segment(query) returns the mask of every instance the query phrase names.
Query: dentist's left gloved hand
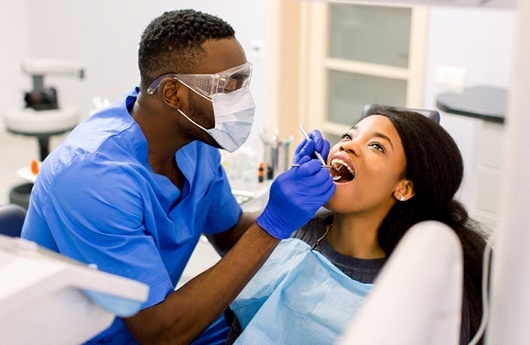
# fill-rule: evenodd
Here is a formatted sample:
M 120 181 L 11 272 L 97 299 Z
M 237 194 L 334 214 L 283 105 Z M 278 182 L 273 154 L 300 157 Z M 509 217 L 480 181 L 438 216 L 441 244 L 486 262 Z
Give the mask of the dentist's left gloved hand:
M 301 158 L 299 162 L 300 166 L 294 167 L 279 175 L 271 185 L 269 200 L 263 212 L 256 220 L 257 224 L 274 237 L 281 239 L 289 238 L 292 233 L 313 218 L 317 210 L 321 207 L 330 199 L 334 192 L 336 187 L 332 179 L 328 169 L 323 169 L 319 160 L 315 159 L 312 160 L 307 156 Z
M 329 141 L 325 140 L 319 130 L 314 130 L 307 134 L 311 140 L 304 139 L 297 147 L 294 154 L 293 163 L 298 164 L 301 159 L 305 156 L 309 156 L 312 160 L 313 159 L 317 158 L 314 152 L 316 151 L 320 153 L 324 160 L 327 162 L 327 157 L 329 153 L 330 149 L 330 145 Z

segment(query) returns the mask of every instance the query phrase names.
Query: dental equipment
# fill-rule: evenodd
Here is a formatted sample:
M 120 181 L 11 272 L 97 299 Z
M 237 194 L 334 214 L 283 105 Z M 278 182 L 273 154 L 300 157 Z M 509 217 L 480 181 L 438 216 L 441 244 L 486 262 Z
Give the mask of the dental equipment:
M 0 235 L 0 302 L 2 306 L 0 310 L 0 344 L 79 344 L 84 342 L 109 327 L 116 317 L 130 317 L 139 311 L 148 297 L 149 287 L 143 283 L 101 271 L 93 267 L 48 250 L 28 240 Z
M 24 101 L 25 105 L 23 109 L 6 109 L 4 118 L 6 130 L 13 134 L 33 137 L 37 139 L 39 154 L 38 160 L 43 161 L 50 152 L 50 142 L 52 136 L 63 134 L 73 129 L 80 122 L 80 114 L 77 108 L 72 106 L 60 106 L 56 87 L 45 86 L 44 77 L 51 75 L 56 75 L 73 77 L 84 80 L 85 72 L 83 65 L 68 60 L 40 59 L 22 60 L 21 66 L 22 72 L 31 76 L 33 83 L 33 90 L 24 93 Z M 26 178 L 27 174 L 23 174 L 24 168 L 21 175 L 27 182 L 16 186 L 11 189 L 9 195 L 10 203 L 17 204 L 27 209 L 29 204 L 29 199 L 33 183 L 33 174 L 29 174 L 30 179 Z M 32 157 L 28 157 L 29 163 Z
M 73 62 L 64 60 L 42 59 L 37 59 L 33 60 L 24 60 L 21 65 L 23 72 L 32 76 L 33 84 L 33 90 L 24 93 L 25 108 L 21 110 L 7 110 L 5 120 L 7 130 L 11 133 L 37 137 L 39 146 L 40 161 L 43 161 L 50 152 L 50 140 L 51 136 L 61 134 L 71 130 L 79 123 L 79 114 L 77 109 L 73 107 L 65 107 L 59 106 L 57 91 L 55 87 L 46 87 L 44 83 L 44 77 L 48 75 L 58 75 L 75 77 L 83 80 L 85 76 L 85 71 L 83 65 Z
M 323 168 L 331 168 L 332 166 L 326 164 L 325 160 L 323 158 L 319 152 L 315 150 L 314 153 L 321 163 Z M 300 123 L 299 127 L 306 140 L 310 140 L 310 138 L 304 128 Z M 340 176 L 334 176 L 331 178 L 335 181 L 340 179 L 342 177 Z M 297 166 L 297 164 L 293 164 L 290 166 Z
M 325 161 L 319 152 L 315 150 L 314 152 L 316 156 L 320 161 L 321 162 L 323 167 L 330 168 L 332 167 L 328 165 L 327 165 Z M 300 123 L 299 127 L 306 140 L 310 140 L 310 138 L 304 128 Z
M 445 224 L 433 220 L 415 224 L 404 236 L 374 283 L 374 288 L 365 300 L 359 311 L 337 344 L 344 345 L 353 343 L 374 345 L 393 344 L 397 345 L 418 344 L 440 345 L 459 344 L 463 287 L 463 251 L 457 235 Z

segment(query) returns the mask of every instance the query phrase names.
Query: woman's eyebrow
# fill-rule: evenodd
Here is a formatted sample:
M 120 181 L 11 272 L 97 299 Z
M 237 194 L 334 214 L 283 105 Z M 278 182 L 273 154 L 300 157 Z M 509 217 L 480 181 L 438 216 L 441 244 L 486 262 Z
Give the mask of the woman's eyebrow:
M 378 132 L 374 132 L 373 135 L 374 136 L 382 139 L 387 141 L 390 145 L 392 149 L 393 151 L 394 149 L 392 142 L 389 137 L 382 133 Z

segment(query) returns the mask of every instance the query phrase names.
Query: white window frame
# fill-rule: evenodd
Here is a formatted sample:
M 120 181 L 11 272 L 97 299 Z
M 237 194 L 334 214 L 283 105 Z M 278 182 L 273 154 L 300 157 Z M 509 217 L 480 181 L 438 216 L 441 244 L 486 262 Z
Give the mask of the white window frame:
M 301 134 L 295 132 L 297 127 L 301 122 L 308 130 L 317 128 L 324 132 L 340 135 L 350 127 L 326 120 L 327 104 L 327 73 L 328 69 L 402 80 L 407 82 L 406 107 L 417 108 L 422 107 L 425 70 L 428 24 L 428 7 L 423 5 L 402 5 L 392 7 L 407 7 L 412 9 L 409 55 L 409 67 L 403 68 L 327 57 L 328 47 L 328 1 L 309 1 L 273 0 L 271 4 L 271 22 L 270 76 L 269 101 L 270 108 L 269 127 L 277 128 L 282 138 L 293 134 L 298 143 L 302 138 Z

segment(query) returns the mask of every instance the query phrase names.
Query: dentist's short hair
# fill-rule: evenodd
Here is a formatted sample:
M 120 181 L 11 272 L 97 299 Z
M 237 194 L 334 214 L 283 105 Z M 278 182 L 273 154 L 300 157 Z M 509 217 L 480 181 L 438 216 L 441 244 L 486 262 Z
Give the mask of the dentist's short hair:
M 168 73 L 202 73 L 194 70 L 195 63 L 205 54 L 202 45 L 205 41 L 212 39 L 226 39 L 235 37 L 235 31 L 227 22 L 215 16 L 190 9 L 166 12 L 152 21 L 145 29 L 140 41 L 138 55 L 138 62 L 140 73 L 142 90 L 160 75 Z

